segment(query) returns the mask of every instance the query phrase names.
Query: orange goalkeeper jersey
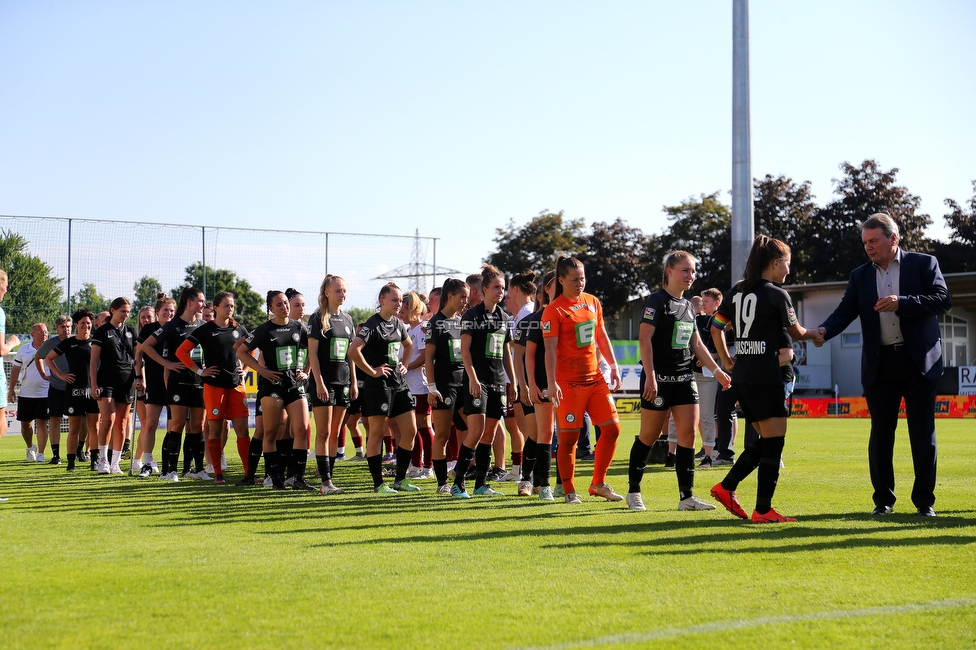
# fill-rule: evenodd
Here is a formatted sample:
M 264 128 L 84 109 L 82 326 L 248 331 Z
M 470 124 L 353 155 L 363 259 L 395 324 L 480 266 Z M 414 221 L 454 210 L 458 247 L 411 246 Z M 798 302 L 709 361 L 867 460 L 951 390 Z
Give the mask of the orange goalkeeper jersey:
M 586 382 L 604 379 L 598 368 L 596 337 L 597 332 L 604 328 L 601 302 L 594 296 L 583 292 L 577 301 L 572 302 L 563 295 L 558 296 L 544 310 L 541 322 L 543 338 L 559 337 L 556 352 L 556 382 Z

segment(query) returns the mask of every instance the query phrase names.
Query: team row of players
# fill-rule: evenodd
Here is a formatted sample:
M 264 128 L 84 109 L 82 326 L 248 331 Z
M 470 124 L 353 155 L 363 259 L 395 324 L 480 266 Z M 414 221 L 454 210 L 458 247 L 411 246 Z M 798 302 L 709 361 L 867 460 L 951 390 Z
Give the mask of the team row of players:
M 121 415 L 131 401 L 132 386 L 144 392 L 147 403 L 165 403 L 185 414 L 175 415 L 163 447 L 163 475 L 174 477 L 180 430 L 205 404 L 213 440 L 218 440 L 222 420 L 238 420 L 247 416 L 241 377 L 242 363 L 259 372 L 258 400 L 265 423 L 260 447 L 275 487 L 283 487 L 283 466 L 290 465 L 297 487 L 305 487 L 303 442 L 308 424 L 307 396 L 315 407 L 345 410 L 358 396 L 369 432 L 366 454 L 377 492 L 418 490 L 405 475 L 416 430 L 417 389 L 407 386 L 407 366 L 426 369 L 427 393 L 423 409 L 433 408 L 433 458 L 438 490 L 466 498 L 463 470 L 449 489 L 444 448 L 452 424 L 465 431 L 457 462 L 462 469 L 475 459 L 475 494 L 493 494 L 485 479 L 495 427 L 503 415 L 507 398 L 517 397 L 528 435 L 519 492 L 528 494 L 534 484 L 543 498 L 552 498 L 548 469 L 554 425 L 560 436 L 559 468 L 568 502 L 579 501 L 573 483 L 576 439 L 585 411 L 601 429 L 590 493 L 612 500 L 622 499 L 604 481 L 620 429 L 611 392 L 620 382 L 598 299 L 583 292 L 586 277 L 581 263 L 567 257 L 536 286 L 532 273 L 515 277 L 509 294 L 525 296 L 513 317 L 500 307 L 505 295 L 505 279 L 494 267 L 485 267 L 478 282 L 448 279 L 436 298 L 438 310 L 424 326 L 425 354 L 413 350 L 417 334 L 403 321 L 404 296 L 392 282 L 380 290 L 378 311 L 356 334 L 350 317 L 341 311 L 346 284 L 333 275 L 323 281 L 318 308 L 307 325 L 290 317 L 289 298 L 282 292 L 268 293 L 269 320 L 249 334 L 233 320 L 233 296 L 224 293 L 215 298 L 216 319 L 204 325 L 199 317 L 205 301 L 196 289 L 185 290 L 172 321 L 148 325 L 138 334 L 124 323 L 129 314 L 125 298 L 112 303 L 110 322 L 88 335 L 92 314 L 82 310 L 73 315 L 79 335 L 59 342 L 45 359 L 54 367 L 58 355 L 67 357 L 69 372 L 55 371 L 68 385 L 65 401 L 68 417 L 108 411 Z M 692 412 L 691 447 L 698 413 L 693 369 L 695 357 L 727 388 L 730 380 L 701 343 L 690 304 L 681 296 L 694 280 L 694 257 L 680 252 L 668 257 L 664 272 L 665 288 L 647 298 L 641 328 L 643 413 L 672 412 L 681 432 L 688 429 L 684 411 Z M 719 327 L 734 320 L 740 361 L 735 370 L 744 386 L 779 383 L 778 344 L 784 328 L 796 325 L 787 295 L 768 290 L 765 280 L 757 293 L 734 289 L 730 306 L 715 319 Z M 400 431 L 394 487 L 384 485 L 380 457 L 380 441 L 390 419 Z M 641 510 L 639 488 L 646 426 L 642 415 L 642 434 L 632 453 L 629 506 Z M 295 444 L 291 458 L 279 458 L 272 433 L 285 418 Z M 332 490 L 328 433 L 316 451 L 324 491 Z M 680 507 L 691 510 L 709 507 L 693 497 L 683 465 L 679 470 Z M 243 483 L 253 482 L 257 463 L 253 440 L 242 459 L 248 474 Z M 757 420 L 769 419 L 768 406 L 777 402 L 762 390 Z M 419 328 L 417 294 L 408 294 L 407 306 Z M 601 354 L 610 369 L 609 386 L 598 366 Z M 472 292 L 482 300 L 463 313 Z M 328 418 L 323 428 L 335 434 L 335 418 Z M 757 403 L 755 395 L 742 397 L 743 405 Z M 316 389 L 305 395 L 310 373 Z M 733 367 L 726 349 L 723 359 Z

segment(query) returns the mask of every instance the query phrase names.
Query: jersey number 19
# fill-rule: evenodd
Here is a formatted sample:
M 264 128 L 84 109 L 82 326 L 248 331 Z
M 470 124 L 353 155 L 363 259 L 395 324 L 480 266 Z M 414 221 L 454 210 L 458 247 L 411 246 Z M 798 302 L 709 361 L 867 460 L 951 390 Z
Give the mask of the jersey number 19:
M 754 321 L 756 313 L 757 296 L 753 293 L 743 294 L 739 293 L 734 296 L 733 300 L 735 321 L 734 325 L 735 329 L 736 339 L 747 339 Z

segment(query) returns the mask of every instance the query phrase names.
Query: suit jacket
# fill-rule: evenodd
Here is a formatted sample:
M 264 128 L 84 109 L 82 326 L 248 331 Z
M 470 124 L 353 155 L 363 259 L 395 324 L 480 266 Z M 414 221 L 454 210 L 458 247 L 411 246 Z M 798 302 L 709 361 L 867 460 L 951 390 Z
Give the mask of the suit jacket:
M 941 339 L 937 316 L 951 309 L 951 299 L 936 258 L 925 254 L 905 252 L 900 263 L 898 316 L 906 350 L 918 370 L 928 379 L 936 379 L 943 374 Z M 880 352 L 880 318 L 874 307 L 878 299 L 876 270 L 873 263 L 869 262 L 853 270 L 840 304 L 821 326 L 826 329 L 825 339 L 829 339 L 841 333 L 856 317 L 861 319 L 862 335 L 861 379 L 863 387 L 871 386 L 876 382 Z

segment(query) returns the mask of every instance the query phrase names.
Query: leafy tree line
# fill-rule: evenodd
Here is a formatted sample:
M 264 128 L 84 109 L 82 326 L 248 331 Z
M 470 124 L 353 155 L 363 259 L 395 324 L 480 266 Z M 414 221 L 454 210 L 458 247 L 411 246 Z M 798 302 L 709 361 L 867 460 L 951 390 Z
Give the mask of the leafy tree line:
M 63 279 L 54 276 L 52 267 L 28 252 L 29 243 L 25 237 L 12 231 L 0 230 L 0 268 L 7 272 L 9 290 L 2 304 L 7 316 L 6 330 L 10 333 L 28 333 L 36 322 L 45 322 L 53 330 L 53 321 L 64 309 L 63 296 Z M 211 301 L 218 292 L 229 291 L 235 294 L 236 318 L 250 330 L 266 320 L 265 299 L 253 290 L 248 282 L 230 270 L 214 269 L 208 266 L 206 270 L 207 283 L 206 298 Z M 160 280 L 145 275 L 133 285 L 133 310 L 131 321 L 135 322 L 140 308 L 155 305 L 158 294 L 163 292 Z M 107 310 L 115 296 L 104 297 L 93 282 L 85 282 L 70 298 L 72 309 L 84 306 L 96 313 Z M 184 286 L 202 287 L 204 268 L 199 262 L 187 267 L 183 285 L 171 289 L 170 294 L 177 300 Z
M 810 283 L 846 280 L 852 268 L 866 260 L 860 241 L 860 223 L 872 213 L 887 212 L 899 223 L 902 246 L 907 250 L 936 254 L 944 272 L 976 271 L 976 180 L 973 197 L 964 207 L 947 198 L 945 221 L 952 233 L 949 244 L 928 239 L 923 230 L 932 223 L 930 216 L 920 212 L 920 199 L 896 181 L 898 169 L 882 170 L 874 160 L 865 160 L 859 167 L 846 162 L 840 165 L 842 177 L 834 179 L 834 198 L 822 207 L 816 205 L 809 180 L 799 183 L 788 177 L 767 175 L 754 181 L 755 234 L 764 234 L 789 242 L 794 256 L 789 283 Z M 529 268 L 539 274 L 552 268 L 559 253 L 577 256 L 587 268 L 587 290 L 600 298 L 608 315 L 620 311 L 629 300 L 660 287 L 661 261 L 670 250 L 684 249 L 699 257 L 699 276 L 691 290 L 696 293 L 711 286 L 725 291 L 731 284 L 731 210 L 716 192 L 689 198 L 676 205 L 662 207 L 671 224 L 661 233 L 647 234 L 619 218 L 612 223 L 596 222 L 587 230 L 582 219 L 566 219 L 564 212 L 544 211 L 519 228 L 513 221 L 496 231 L 497 249 L 484 259 L 510 275 Z
M 205 269 L 207 278 L 205 296 L 211 302 L 216 294 L 223 291 L 229 291 L 235 295 L 235 319 L 251 330 L 266 320 L 265 299 L 253 290 L 248 282 L 229 270 L 212 268 L 208 266 Z M 146 306 L 155 306 L 159 294 L 164 293 L 160 280 L 150 276 L 144 276 L 133 284 L 131 323 L 136 321 L 139 310 Z M 94 284 L 89 282 L 84 284 L 71 298 L 72 308 L 84 306 L 96 313 L 106 310 L 114 297 L 106 297 L 101 295 Z M 178 301 L 180 294 L 185 287 L 203 287 L 204 266 L 199 262 L 186 267 L 183 284 L 170 290 L 167 295 Z

